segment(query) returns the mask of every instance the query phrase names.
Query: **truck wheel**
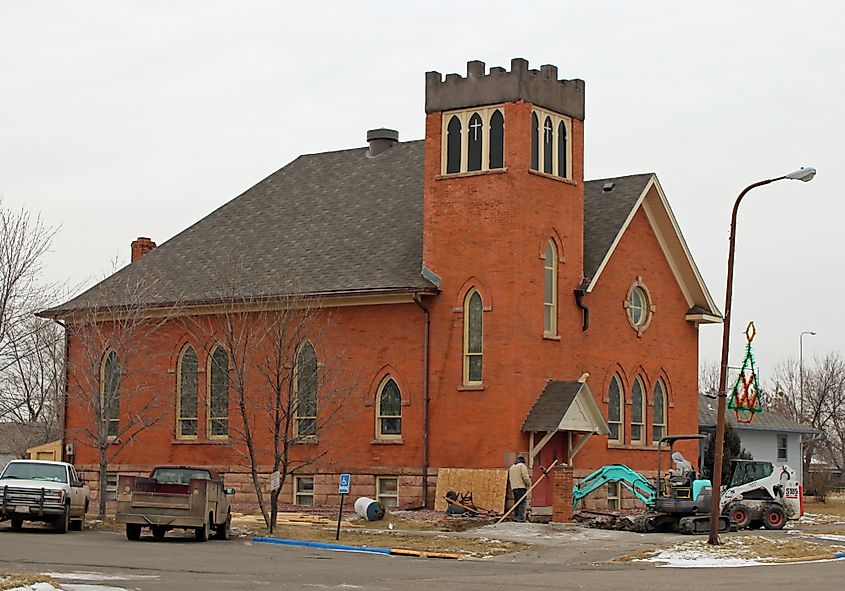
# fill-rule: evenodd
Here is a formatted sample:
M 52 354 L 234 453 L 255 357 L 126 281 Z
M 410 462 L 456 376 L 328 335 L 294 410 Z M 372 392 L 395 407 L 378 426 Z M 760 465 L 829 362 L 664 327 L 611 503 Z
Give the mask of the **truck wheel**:
M 23 523 L 23 519 L 22 519 L 15 518 L 11 519 L 11 528 L 15 531 L 20 531 L 22 528 Z
M 210 528 L 207 522 L 205 525 L 199 528 L 196 528 L 195 533 L 196 540 L 200 542 L 204 542 L 208 541 L 209 537 L 209 530 Z
M 55 529 L 56 533 L 65 534 L 69 531 L 70 521 L 70 510 L 69 505 L 65 505 L 63 512 L 59 517 L 55 524 Z
M 152 530 L 152 534 L 155 539 L 160 540 L 164 539 L 166 533 L 166 529 L 162 526 L 154 526 L 150 529 Z
M 730 508 L 729 516 L 731 521 L 736 525 L 737 530 L 743 529 L 749 526 L 750 522 L 751 522 L 749 509 L 742 505 L 735 505 Z
M 779 530 L 784 527 L 786 520 L 783 510 L 777 506 L 770 506 L 763 512 L 763 524 L 766 529 L 773 530 Z
M 136 541 L 140 539 L 141 531 L 141 525 L 137 524 L 126 524 L 126 533 L 127 539 L 132 541 Z
M 231 518 L 231 512 L 227 512 L 227 517 L 224 523 L 216 527 L 215 539 L 222 540 L 228 540 L 230 536 Z

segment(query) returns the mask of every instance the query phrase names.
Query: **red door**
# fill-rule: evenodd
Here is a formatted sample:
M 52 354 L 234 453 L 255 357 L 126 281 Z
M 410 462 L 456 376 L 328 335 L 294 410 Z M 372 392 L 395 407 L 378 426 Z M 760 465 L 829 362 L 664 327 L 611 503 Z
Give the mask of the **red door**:
M 565 433 L 557 432 L 534 459 L 532 475 L 532 483 L 536 483 L 542 476 L 541 466 L 548 467 L 557 459 L 559 466 L 565 462 L 566 455 L 566 442 Z M 531 504 L 535 507 L 548 507 L 553 505 L 553 479 L 550 474 L 544 478 L 533 490 L 531 496 Z M 539 434 L 535 434 L 535 439 Z

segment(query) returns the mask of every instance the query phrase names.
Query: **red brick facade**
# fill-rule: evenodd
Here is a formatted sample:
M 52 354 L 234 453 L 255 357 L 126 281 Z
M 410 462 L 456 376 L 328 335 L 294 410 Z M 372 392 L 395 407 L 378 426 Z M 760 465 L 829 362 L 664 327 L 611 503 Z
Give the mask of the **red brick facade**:
M 584 235 L 583 120 L 571 118 L 571 181 L 531 171 L 531 103 L 520 100 L 505 103 L 504 170 L 441 176 L 441 112 L 426 115 L 423 221 L 423 264 L 442 278 L 439 294 L 423 299 L 430 312 L 428 440 L 429 505 L 432 501 L 438 467 L 490 468 L 507 466 L 517 454 L 528 451 L 528 437 L 519 428 L 548 380 L 575 380 L 588 371 L 588 383 L 606 417 L 608 385 L 614 373 L 622 380 L 626 404 L 625 444 L 609 445 L 606 437 L 594 436 L 579 452 L 571 466 L 554 470 L 554 515 L 567 520 L 573 475 L 581 476 L 607 463 L 624 463 L 641 472 L 655 469 L 656 457 L 651 439 L 652 389 L 659 378 L 667 385 L 669 433 L 697 433 L 697 371 L 698 327 L 684 318 L 690 307 L 646 214 L 641 209 L 634 216 L 592 291 L 583 298 L 591 313 L 589 329 L 582 330 L 582 314 L 573 293 L 584 279 Z M 336 474 L 352 472 L 352 495 L 374 496 L 377 476 L 397 476 L 400 507 L 421 506 L 424 457 L 425 316 L 420 306 L 410 301 L 392 304 L 344 306 L 332 309 L 330 327 L 315 345 L 320 364 L 333 364 L 332 375 L 344 376 L 342 419 L 319 431 L 316 442 L 293 446 L 296 459 L 317 458 L 302 474 L 315 475 L 315 503 L 336 501 Z M 175 436 L 178 355 L 189 342 L 198 354 L 200 407 L 204 409 L 210 341 L 199 342 L 188 336 L 184 323 L 176 318 L 143 345 L 146 389 L 162 401 L 161 420 L 135 437 L 114 459 L 112 471 L 142 471 L 157 463 L 210 464 L 225 474 L 229 485 L 248 490 L 247 466 L 237 452 L 244 449 L 233 437 L 227 442 L 207 440 L 204 413 L 200 412 L 197 441 L 178 441 Z M 464 297 L 474 287 L 483 299 L 483 378 L 481 386 L 463 386 Z M 388 374 L 395 379 L 402 393 L 402 437 L 397 442 L 375 440 L 375 399 L 379 385 Z M 81 434 L 92 417 L 74 399 L 71 379 L 65 441 L 76 443 L 75 463 L 93 477 L 98 455 Z M 557 303 L 558 336 L 543 336 L 544 247 L 551 238 L 559 252 Z M 655 308 L 650 326 L 640 335 L 629 325 L 624 304 L 630 287 L 640 277 L 648 288 Z M 646 446 L 630 445 L 631 384 L 640 376 L 647 392 Z M 565 461 L 566 441 L 559 435 L 536 460 L 545 465 Z M 231 433 L 239 428 L 236 408 L 230 397 L 229 418 Z M 69 342 L 70 367 L 79 351 L 72 332 Z M 282 498 L 294 500 L 289 479 Z M 269 456 L 264 454 L 263 479 L 269 471 Z M 256 385 L 252 396 L 267 396 Z M 247 490 L 238 500 L 250 501 Z

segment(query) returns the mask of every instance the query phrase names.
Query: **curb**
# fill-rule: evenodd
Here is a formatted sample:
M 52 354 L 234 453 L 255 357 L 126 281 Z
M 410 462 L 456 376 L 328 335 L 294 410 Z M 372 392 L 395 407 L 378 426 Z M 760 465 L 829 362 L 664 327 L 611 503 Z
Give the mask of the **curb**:
M 267 537 L 254 537 L 250 540 L 254 542 L 291 546 L 307 547 L 337 551 L 355 552 L 386 555 L 409 556 L 427 558 L 460 559 L 461 555 L 457 554 L 436 552 L 430 552 L 402 549 L 397 549 L 361 546 L 354 546 L 339 544 Z

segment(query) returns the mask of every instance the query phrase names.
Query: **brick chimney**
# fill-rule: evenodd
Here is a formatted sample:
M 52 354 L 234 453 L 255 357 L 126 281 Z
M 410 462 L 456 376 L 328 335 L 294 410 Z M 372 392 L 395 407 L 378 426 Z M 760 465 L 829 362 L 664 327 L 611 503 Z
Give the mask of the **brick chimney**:
M 131 243 L 131 262 L 134 262 L 155 248 L 157 244 L 147 237 L 139 237 Z

